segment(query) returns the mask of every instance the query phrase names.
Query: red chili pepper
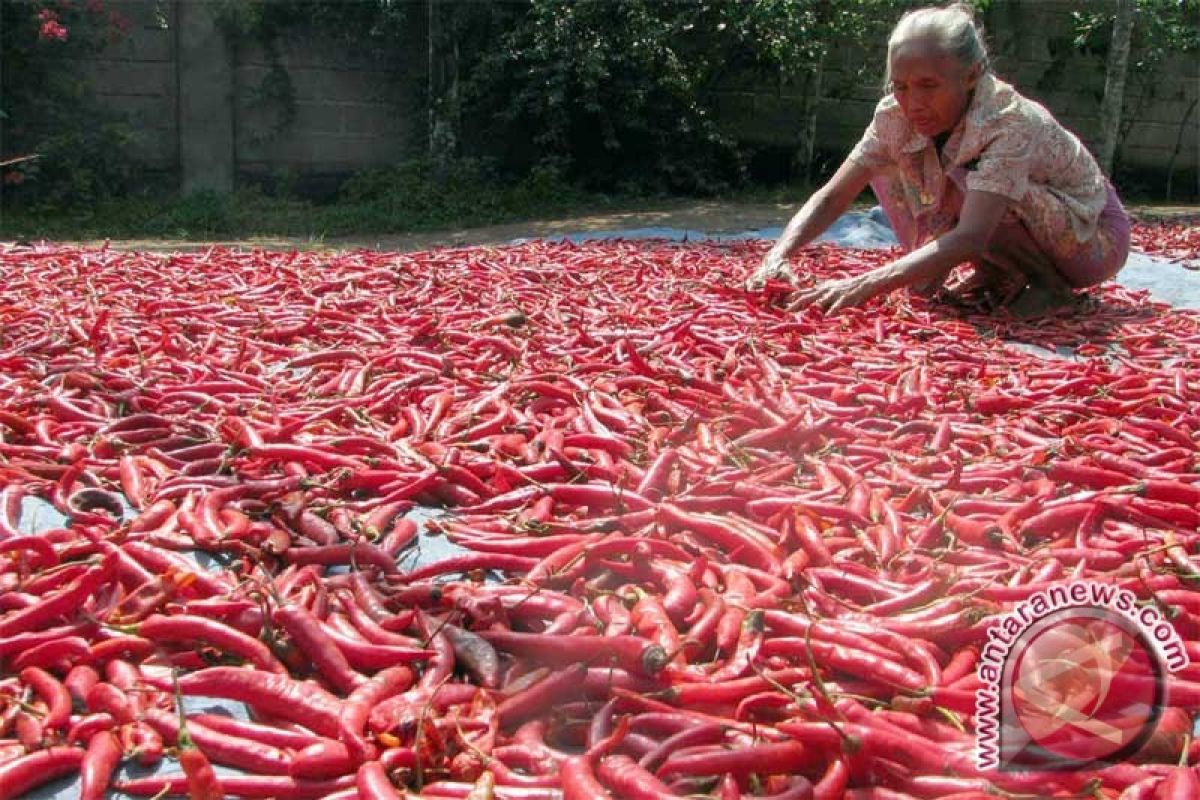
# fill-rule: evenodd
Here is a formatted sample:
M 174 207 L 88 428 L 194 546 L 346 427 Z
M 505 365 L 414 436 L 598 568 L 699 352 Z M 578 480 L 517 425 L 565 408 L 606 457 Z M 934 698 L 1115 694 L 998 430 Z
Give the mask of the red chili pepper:
M 373 566 L 387 573 L 397 573 L 398 569 L 394 557 L 375 545 L 365 542 L 353 542 L 310 547 L 289 547 L 283 555 L 287 562 L 295 564 L 343 565 L 356 564 L 361 567 Z
M 233 667 L 212 667 L 181 676 L 178 681 L 181 692 L 186 696 L 207 696 L 239 701 L 273 717 L 298 723 L 318 734 L 334 737 L 338 735 L 342 703 L 320 687 L 294 680 L 289 677 Z
M 66 742 L 70 744 L 78 744 L 88 742 L 94 733 L 101 731 L 114 730 L 117 726 L 116 720 L 109 713 L 96 713 L 83 716 L 73 723 L 66 736 Z
M 563 796 L 563 800 L 612 800 L 612 795 L 596 777 L 589 760 L 586 756 L 573 756 L 568 758 L 562 763 L 560 775 Z
M 319 740 L 316 734 L 299 732 L 291 729 L 241 720 L 218 714 L 201 713 L 188 716 L 190 722 L 211 730 L 283 750 L 300 750 Z
M 87 640 L 79 636 L 72 636 L 41 644 L 26 651 L 12 661 L 12 669 L 21 670 L 27 667 L 37 667 L 49 669 L 87 659 L 90 654 L 90 648 Z
M 356 777 L 356 791 L 363 800 L 400 800 L 404 796 L 397 791 L 389 779 L 383 765 L 377 761 L 364 762 L 359 768 Z
M 115 565 L 115 556 L 105 556 L 100 565 L 90 567 L 81 575 L 66 586 L 37 605 L 9 614 L 0 619 L 0 640 L 43 626 L 61 616 L 70 615 L 83 606 L 84 602 L 103 586 L 110 576 Z
M 323 739 L 295 753 L 288 767 L 288 774 L 297 779 L 321 779 L 332 778 L 353 772 L 360 763 L 360 759 L 354 755 L 346 745 L 341 742 L 330 739 Z
M 351 756 L 358 761 L 365 760 L 369 750 L 364 735 L 367 720 L 372 709 L 385 700 L 408 689 L 412 685 L 414 678 L 412 671 L 404 666 L 397 666 L 381 671 L 349 695 L 339 717 L 339 739 L 348 750 Z
M 287 752 L 271 745 L 237 736 L 210 728 L 195 718 L 190 718 L 185 723 L 187 737 L 194 747 L 200 748 L 205 757 L 217 763 L 245 770 L 252 773 L 284 775 L 288 774 L 291 758 Z M 156 708 L 145 710 L 143 718 L 167 743 L 182 746 L 185 728 L 176 715 Z
M 471 674 L 483 688 L 496 689 L 500 681 L 500 667 L 499 658 L 494 647 L 485 639 L 472 632 L 447 623 L 439 626 L 453 648 L 456 662 Z
M 628 756 L 614 755 L 599 761 L 596 772 L 598 779 L 619 794 L 620 797 L 632 800 L 665 800 L 679 796 L 664 783 Z
M 15 800 L 26 795 L 26 793 L 60 777 L 78 772 L 84 761 L 85 751 L 80 748 L 61 746 L 53 746 L 0 764 L 0 800 Z
M 272 622 L 286 631 L 296 645 L 310 661 L 319 674 L 341 693 L 349 694 L 366 679 L 356 672 L 320 622 L 311 612 L 301 606 L 287 605 L 276 609 L 272 614 Z
M 411 583 L 446 574 L 468 572 L 476 570 L 497 570 L 502 572 L 525 573 L 532 569 L 537 563 L 537 559 L 494 553 L 478 553 L 468 555 L 456 556 L 437 561 L 403 574 L 403 580 Z
M 512 729 L 531 718 L 545 713 L 566 698 L 577 695 L 581 688 L 586 672 L 586 665 L 576 664 L 571 667 L 554 672 L 542 680 L 522 691 L 511 694 L 497 706 L 497 717 L 502 728 Z
M 93 713 L 108 713 L 122 725 L 132 723 L 135 719 L 135 709 L 125 692 L 110 683 L 97 683 L 89 689 L 86 698 L 87 709 Z
M 224 652 L 247 661 L 258 669 L 282 674 L 287 670 L 262 642 L 218 621 L 202 617 L 180 614 L 150 616 L 135 627 L 138 635 L 156 641 L 172 641 L 196 644 L 203 643 L 213 646 Z
M 744 530 L 735 529 L 728 521 L 712 516 L 686 512 L 671 503 L 662 503 L 659 512 L 664 522 L 678 528 L 687 530 L 704 537 L 721 547 L 731 556 L 748 565 L 776 574 L 781 571 L 779 561 L 771 551 L 768 543 Z
M 20 671 L 20 679 L 47 703 L 48 709 L 42 723 L 45 730 L 56 731 L 65 727 L 72 712 L 72 703 L 70 694 L 60 681 L 52 675 L 39 667 L 26 667 Z
M 108 730 L 99 730 L 91 735 L 88 741 L 87 751 L 81 765 L 80 800 L 100 800 L 107 795 L 107 790 L 113 774 L 121 761 L 122 751 L 120 743 L 114 734 Z

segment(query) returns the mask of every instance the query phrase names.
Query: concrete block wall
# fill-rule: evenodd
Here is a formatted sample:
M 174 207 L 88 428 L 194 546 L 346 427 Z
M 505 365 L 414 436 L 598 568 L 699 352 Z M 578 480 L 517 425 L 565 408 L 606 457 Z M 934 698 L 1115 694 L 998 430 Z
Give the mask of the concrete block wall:
M 279 45 L 277 65 L 259 44 L 239 49 L 235 74 L 236 144 L 239 171 L 244 174 L 265 175 L 284 170 L 292 172 L 349 173 L 362 168 L 393 164 L 405 158 L 423 139 L 425 124 L 423 117 L 425 74 L 419 52 L 424 33 L 416 32 L 411 53 L 398 69 L 312 33 L 287 39 Z M 289 111 L 286 104 L 263 93 L 264 82 L 279 66 L 286 70 L 291 82 L 294 104 Z M 280 126 L 290 113 L 290 123 Z
M 125 116 L 136 133 L 134 148 L 139 157 L 154 169 L 177 172 L 179 160 L 175 7 L 173 3 L 159 0 L 110 0 L 108 6 L 128 23 L 128 34 L 78 66 L 103 108 Z
M 130 36 L 79 66 L 106 107 L 127 114 L 139 138 L 141 155 L 153 166 L 184 173 L 204 166 L 198 153 L 231 151 L 231 169 L 238 177 L 345 175 L 361 168 L 387 166 L 423 150 L 426 134 L 425 102 L 428 78 L 424 13 L 413 13 L 408 42 L 401 44 L 399 57 L 385 62 L 332 36 L 311 32 L 286 36 L 278 45 L 278 64 L 287 71 L 294 91 L 294 119 L 280 127 L 284 107 L 262 94 L 263 80 L 276 62 L 259 46 L 225 47 L 192 32 L 196 11 L 208 5 L 204 0 L 112 0 L 113 7 L 130 21 Z M 996 70 L 1028 96 L 1042 102 L 1090 146 L 1096 145 L 1105 66 L 1101 57 L 1074 52 L 1071 14 L 1084 0 L 996 0 L 986 16 Z M 1180 175 L 1200 173 L 1200 108 L 1180 134 L 1180 121 L 1200 92 L 1200 54 L 1168 58 L 1153 75 L 1131 75 L 1126 102 L 1134 106 L 1134 121 L 1119 157 L 1124 166 L 1164 172 L 1182 136 L 1176 167 Z M 843 157 L 865 129 L 882 89 L 883 41 L 838 43 L 827 64 L 818 106 L 817 143 L 825 158 Z M 718 89 L 714 99 L 720 122 L 731 134 L 748 143 L 786 149 L 801 143 L 804 78 L 785 83 L 775 75 L 735 75 Z M 229 105 L 226 136 L 230 145 L 204 141 L 218 134 L 195 130 L 201 122 L 213 126 L 211 114 L 180 127 L 194 103 L 180 105 L 181 86 L 189 97 L 199 90 L 214 110 L 223 92 Z M 198 56 L 225 62 L 206 67 Z M 206 80 L 226 81 L 229 86 L 208 86 Z M 209 42 L 197 51 L 196 39 Z

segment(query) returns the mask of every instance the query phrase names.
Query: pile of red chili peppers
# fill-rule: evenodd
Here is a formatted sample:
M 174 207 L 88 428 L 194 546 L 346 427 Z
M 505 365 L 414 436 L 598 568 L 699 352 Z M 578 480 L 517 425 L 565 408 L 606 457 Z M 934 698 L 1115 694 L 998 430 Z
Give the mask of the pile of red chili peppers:
M 1199 748 L 1188 737 L 1200 689 L 1200 313 L 1172 310 L 1116 287 L 1095 294 L 1086 312 L 1023 323 L 995 315 L 962 315 L 903 292 L 839 314 L 791 313 L 740 287 L 764 244 L 535 243 L 408 254 L 209 252 L 163 255 L 45 246 L 0 248 L 0 799 L 20 796 L 57 777 L 81 774 L 81 795 L 313 798 L 782 798 L 1200 797 Z M 1170 676 L 1169 707 L 1149 744 L 1129 762 L 1080 773 L 981 772 L 974 767 L 976 671 L 990 620 L 1048 585 L 1074 578 L 1117 584 L 1160 609 L 1184 639 L 1193 664 Z M 445 509 L 432 525 L 464 552 L 414 568 L 419 528 L 407 514 L 418 506 Z M 800 267 L 819 278 L 880 264 L 889 254 L 813 247 Z M 180 711 L 182 696 L 244 702 L 253 721 Z M 70 525 L 28 536 L 21 528 L 35 497 L 54 505 Z M 175 753 L 177 775 L 121 777 L 122 761 L 151 765 Z M 1196 257 L 1197 236 L 1164 228 L 1186 252 Z M 221 567 L 201 569 L 196 551 Z

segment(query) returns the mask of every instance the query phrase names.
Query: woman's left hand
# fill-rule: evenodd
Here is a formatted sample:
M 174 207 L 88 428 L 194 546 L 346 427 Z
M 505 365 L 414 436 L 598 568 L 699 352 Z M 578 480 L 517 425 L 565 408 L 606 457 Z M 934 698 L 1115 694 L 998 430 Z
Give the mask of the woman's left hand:
M 869 300 L 878 293 L 869 273 L 842 279 L 829 280 L 807 289 L 798 290 L 787 310 L 795 311 L 808 306 L 815 306 L 829 313 L 835 313 L 842 309 L 857 306 Z

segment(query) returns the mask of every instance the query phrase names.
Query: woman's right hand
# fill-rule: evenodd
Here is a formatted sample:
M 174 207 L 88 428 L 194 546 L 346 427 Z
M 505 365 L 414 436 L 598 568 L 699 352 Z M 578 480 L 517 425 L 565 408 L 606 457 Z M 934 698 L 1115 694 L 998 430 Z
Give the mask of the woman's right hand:
M 768 252 L 759 266 L 746 281 L 745 287 L 749 291 L 761 291 L 769 280 L 776 279 L 783 279 L 794 285 L 798 280 L 785 259 L 773 250 Z

